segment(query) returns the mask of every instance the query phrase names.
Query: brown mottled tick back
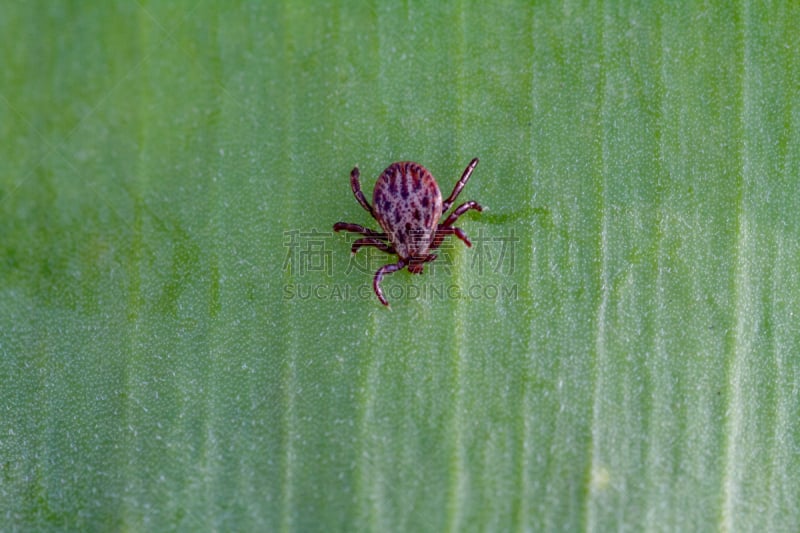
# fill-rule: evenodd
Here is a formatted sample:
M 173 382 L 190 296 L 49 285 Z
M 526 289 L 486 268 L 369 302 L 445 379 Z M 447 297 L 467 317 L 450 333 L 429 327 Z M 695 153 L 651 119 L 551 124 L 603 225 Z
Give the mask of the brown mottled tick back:
M 427 254 L 433 235 L 442 213 L 442 198 L 440 190 L 435 180 L 428 170 L 419 164 L 411 162 L 399 162 L 391 165 L 381 174 L 376 183 L 373 193 L 373 206 L 375 217 L 393 245 L 399 257 L 413 257 Z

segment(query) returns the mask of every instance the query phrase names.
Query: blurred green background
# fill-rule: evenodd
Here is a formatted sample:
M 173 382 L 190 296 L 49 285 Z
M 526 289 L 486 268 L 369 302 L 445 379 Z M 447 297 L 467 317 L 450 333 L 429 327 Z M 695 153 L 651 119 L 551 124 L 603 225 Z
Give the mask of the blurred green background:
M 800 6 L 795 2 L 524 2 L 244 2 L 119 0 L 111 2 L 4 2 L 0 8 L 0 518 L 3 530 L 443 531 L 800 531 L 800 197 Z M 465 215 L 459 224 L 477 244 L 469 250 L 455 239 L 421 277 L 399 272 L 383 281 L 393 310 L 384 309 L 371 292 L 371 272 L 391 259 L 374 250 L 350 259 L 348 238 L 330 230 L 340 220 L 377 227 L 349 191 L 348 172 L 357 163 L 368 197 L 379 173 L 394 160 L 416 160 L 432 170 L 446 196 L 472 156 L 482 158 L 460 200 L 477 200 L 488 209 Z

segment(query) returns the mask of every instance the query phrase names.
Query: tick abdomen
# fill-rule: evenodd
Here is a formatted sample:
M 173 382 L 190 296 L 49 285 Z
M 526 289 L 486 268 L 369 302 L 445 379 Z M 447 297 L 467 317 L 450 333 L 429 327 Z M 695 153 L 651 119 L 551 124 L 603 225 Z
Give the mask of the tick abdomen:
M 391 165 L 381 174 L 376 183 L 373 193 L 373 209 L 379 223 L 387 235 L 400 258 L 409 258 L 427 255 L 434 233 L 442 213 L 442 197 L 438 185 L 429 171 L 421 165 L 413 162 L 399 162 Z

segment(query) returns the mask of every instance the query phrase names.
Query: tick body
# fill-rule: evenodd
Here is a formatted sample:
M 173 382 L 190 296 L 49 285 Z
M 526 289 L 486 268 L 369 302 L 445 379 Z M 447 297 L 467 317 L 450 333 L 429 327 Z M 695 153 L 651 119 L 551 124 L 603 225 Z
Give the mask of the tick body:
M 383 233 L 355 224 L 340 222 L 333 225 L 334 231 L 347 231 L 363 235 L 353 243 L 351 250 L 355 254 L 361 247 L 372 246 L 384 252 L 398 256 L 398 262 L 382 266 L 374 275 L 373 288 L 382 305 L 389 305 L 380 287 L 380 283 L 384 275 L 406 268 L 413 274 L 421 274 L 425 263 L 435 260 L 437 256 L 431 252 L 440 246 L 446 235 L 455 235 L 469 247 L 471 243 L 462 230 L 453 225 L 460 216 L 470 209 L 482 211 L 482 207 L 475 201 L 469 201 L 460 205 L 442 222 L 442 216 L 452 205 L 467 182 L 479 161 L 476 157 L 468 165 L 448 198 L 444 202 L 437 183 L 429 171 L 420 164 L 412 162 L 396 162 L 385 169 L 376 182 L 373 192 L 373 204 L 369 204 L 361 190 L 358 167 L 352 170 L 350 180 L 352 191 L 358 203 L 374 217 L 382 229 Z

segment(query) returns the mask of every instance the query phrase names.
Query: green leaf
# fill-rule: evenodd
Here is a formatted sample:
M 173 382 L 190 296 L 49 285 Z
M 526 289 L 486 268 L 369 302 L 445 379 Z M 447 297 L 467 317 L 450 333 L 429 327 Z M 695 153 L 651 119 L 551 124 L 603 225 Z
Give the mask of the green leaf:
M 647 530 L 800 531 L 800 195 L 800 8 L 793 2 L 742 2 L 727 7 L 686 2 L 285 2 L 6 2 L 0 9 L 0 488 L 0 520 L 8 530 L 438 531 Z M 414 160 L 430 168 L 446 196 L 472 157 L 481 161 L 459 200 L 477 200 L 487 209 L 463 215 L 458 224 L 475 243 L 470 249 L 451 236 L 421 277 L 398 271 L 382 282 L 392 310 L 381 307 L 371 290 L 372 272 L 394 259 L 367 248 L 350 258 L 351 236 L 331 232 L 337 220 L 378 227 L 352 196 L 347 175 L 358 164 L 368 198 L 375 178 L 391 161 Z

